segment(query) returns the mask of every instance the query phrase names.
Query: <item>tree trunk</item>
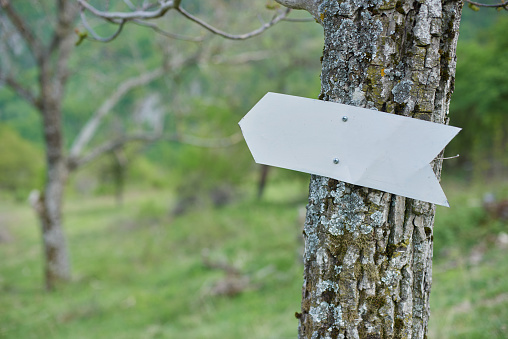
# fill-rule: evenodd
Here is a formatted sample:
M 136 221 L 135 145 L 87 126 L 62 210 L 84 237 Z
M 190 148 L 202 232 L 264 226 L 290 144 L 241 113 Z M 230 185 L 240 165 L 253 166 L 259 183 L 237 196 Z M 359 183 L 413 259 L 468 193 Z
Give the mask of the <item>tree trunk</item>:
M 62 105 L 68 73 L 68 60 L 73 47 L 72 24 L 76 16 L 77 8 L 67 1 L 58 1 L 58 23 L 51 44 L 46 51 L 40 53 L 41 57 L 37 61 L 39 69 L 39 80 L 40 96 L 38 102 L 38 107 L 42 115 L 44 136 L 46 149 L 46 180 L 44 190 L 39 202 L 37 211 L 41 222 L 42 233 L 45 256 L 45 282 L 47 290 L 54 290 L 56 282 L 70 280 L 70 261 L 65 237 L 62 225 L 62 205 L 64 189 L 67 180 L 68 172 L 67 160 L 64 154 L 64 140 L 62 120 Z
M 115 195 L 117 206 L 122 206 L 124 193 L 126 174 L 128 162 L 127 158 L 122 149 L 120 149 L 113 152 L 113 173 L 115 184 Z
M 64 140 L 62 120 L 62 105 L 66 83 L 68 76 L 68 59 L 74 46 L 73 23 L 78 13 L 78 7 L 73 3 L 67 0 L 58 0 L 57 5 L 57 24 L 52 36 L 51 43 L 46 47 L 39 47 L 40 49 L 36 54 L 36 61 L 38 65 L 40 95 L 38 99 L 38 107 L 42 116 L 44 136 L 46 149 L 46 179 L 44 191 L 39 200 L 37 211 L 40 219 L 43 239 L 45 260 L 45 284 L 47 290 L 53 290 L 58 282 L 70 280 L 70 260 L 65 236 L 62 225 L 62 207 L 64 188 L 67 180 L 68 172 L 67 160 L 64 154 Z
M 45 259 L 45 285 L 47 290 L 53 290 L 58 282 L 66 281 L 70 279 L 70 263 L 66 240 L 62 225 L 62 206 L 63 190 L 65 185 L 67 174 L 66 164 L 62 161 L 56 162 L 48 162 L 47 179 L 43 196 L 41 197 L 39 215 L 41 224 Z
M 45 284 L 47 290 L 54 290 L 56 282 L 67 281 L 70 277 L 70 263 L 66 241 L 62 225 L 62 205 L 64 189 L 67 179 L 68 172 L 66 159 L 63 153 L 63 139 L 61 105 L 62 99 L 62 89 L 59 84 L 52 83 L 43 70 L 40 81 L 42 93 L 42 102 L 41 109 L 43 120 L 44 135 L 46 148 L 46 183 L 38 207 L 38 213 L 41 224 L 45 258 Z
M 46 181 L 43 194 L 30 195 L 31 202 L 40 220 L 44 251 L 45 269 L 44 268 L 45 284 L 46 290 L 53 290 L 58 282 L 65 281 L 70 279 L 70 263 L 66 241 L 63 230 L 62 223 L 62 209 L 63 193 L 68 174 L 67 163 L 62 151 L 62 143 L 61 118 L 61 114 L 59 111 L 59 105 L 52 105 L 47 101 L 40 106 L 43 113 L 43 118 L 44 134 L 46 146 Z
M 328 178 L 312 175 L 305 227 L 304 281 L 302 295 L 302 313 L 296 315 L 299 319 L 299 338 L 426 338 L 429 315 L 429 297 L 431 281 L 433 226 L 435 210 L 434 205 L 340 182 Z M 453 89 L 458 32 L 462 3 L 455 0 L 400 1 L 354 0 L 337 1 L 281 0 L 284 5 L 308 10 L 324 28 L 325 39 L 321 79 L 322 86 L 321 99 L 447 124 L 450 97 Z M 435 174 L 440 177 L 441 161 L 434 161 Z
M 270 168 L 268 165 L 261 165 L 260 170 L 260 175 L 258 183 L 258 187 L 257 198 L 259 200 L 261 199 L 264 193 L 265 188 L 268 175 Z

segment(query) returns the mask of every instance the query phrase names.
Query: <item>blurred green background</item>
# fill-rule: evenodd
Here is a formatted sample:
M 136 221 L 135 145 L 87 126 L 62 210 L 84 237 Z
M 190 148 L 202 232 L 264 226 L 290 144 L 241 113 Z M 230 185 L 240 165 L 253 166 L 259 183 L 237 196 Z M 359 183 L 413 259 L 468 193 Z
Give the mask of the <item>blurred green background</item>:
M 300 257 L 303 245 L 301 237 L 309 175 L 273 168 L 269 170 L 263 195 L 258 199 L 262 168 L 254 163 L 243 140 L 226 147 L 203 147 L 167 140 L 150 143 L 132 143 L 121 149 L 122 167 L 118 163 L 118 154 L 108 154 L 71 175 L 65 191 L 64 225 L 70 248 L 74 280 L 50 294 L 43 290 L 41 238 L 38 221 L 27 200 L 32 189 L 41 189 L 44 178 L 44 151 L 40 114 L 6 87 L 0 86 L 0 338 L 296 338 L 297 322 L 293 314 L 300 309 L 302 263 Z M 129 24 L 119 37 L 106 45 L 85 40 L 71 53 L 71 72 L 63 106 L 66 149 L 99 105 L 126 79 L 164 63 L 175 64 L 195 54 L 198 60 L 170 69 L 165 76 L 124 96 L 107 116 L 89 148 L 113 137 L 162 126 L 169 135 L 191 135 L 211 142 L 239 134 L 238 121 L 268 91 L 317 98 L 320 88 L 321 27 L 313 22 L 283 22 L 258 37 L 243 41 L 229 41 L 209 34 L 174 15 L 161 24 L 179 34 L 206 37 L 201 43 L 167 39 L 147 29 Z M 461 27 L 455 88 L 449 122 L 464 129 L 446 149 L 446 156 L 460 154 L 459 158 L 444 161 L 442 183 L 452 208 L 438 208 L 436 216 L 430 338 L 508 338 L 508 152 L 508 14 L 482 8 L 478 13 L 465 7 Z M 241 33 L 260 26 L 259 17 L 269 20 L 273 13 L 264 2 L 222 1 L 213 4 L 186 0 L 185 8 L 228 31 Z M 15 36 L 0 33 L 3 47 L 14 49 L 21 82 L 29 85 L 37 80 L 37 71 L 24 46 Z M 22 13 L 39 27 L 44 40 L 44 14 L 37 6 L 27 6 Z M 107 23 L 90 20 L 99 33 L 107 34 L 113 31 Z M 304 13 L 294 13 L 290 17 L 307 18 Z

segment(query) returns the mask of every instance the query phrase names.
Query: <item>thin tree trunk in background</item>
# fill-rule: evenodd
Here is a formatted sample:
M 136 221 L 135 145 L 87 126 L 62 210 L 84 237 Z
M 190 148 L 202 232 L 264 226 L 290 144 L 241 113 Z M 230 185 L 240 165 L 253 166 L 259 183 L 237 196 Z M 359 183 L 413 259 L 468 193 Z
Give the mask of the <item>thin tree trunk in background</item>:
M 302 313 L 296 315 L 299 319 L 299 338 L 426 338 L 430 310 L 429 297 L 431 282 L 433 228 L 435 209 L 434 205 L 313 175 L 311 179 L 305 226 L 304 280 L 302 294 Z M 351 0 L 341 1 L 280 0 L 283 5 L 309 10 L 323 27 L 325 39 L 322 66 L 320 99 L 348 104 L 440 123 L 446 123 L 450 98 L 453 89 L 458 32 L 462 3 L 458 1 L 397 1 Z M 434 170 L 440 177 L 441 161 L 434 161 Z
M 53 290 L 58 282 L 69 280 L 71 275 L 68 248 L 62 224 L 62 208 L 64 188 L 67 181 L 68 171 L 67 159 L 64 154 L 64 141 L 62 117 L 62 105 L 66 83 L 68 76 L 68 62 L 70 54 L 74 46 L 73 23 L 78 13 L 77 8 L 73 3 L 67 0 L 58 0 L 57 5 L 57 24 L 50 45 L 39 51 L 37 61 L 39 73 L 39 82 L 40 96 L 38 100 L 38 107 L 42 116 L 44 137 L 46 149 L 46 180 L 43 193 L 39 202 L 38 214 L 40 218 L 44 248 L 45 260 L 45 284 L 47 290 Z
M 115 184 L 115 195 L 117 206 L 122 206 L 123 202 L 124 191 L 125 185 L 125 180 L 128 162 L 126 157 L 122 149 L 118 149 L 120 150 L 113 151 L 113 173 Z
M 41 110 L 43 121 L 44 136 L 46 148 L 46 181 L 43 194 L 40 201 L 38 212 L 41 224 L 45 258 L 45 284 L 47 290 L 54 290 L 56 283 L 70 279 L 70 262 L 66 240 L 62 225 L 62 207 L 63 195 L 68 173 L 66 158 L 63 153 L 63 132 L 61 106 L 63 90 L 63 84 L 54 82 L 48 65 L 44 63 L 41 68 L 40 80 L 41 96 Z M 58 67 L 65 67 L 63 64 Z
M 65 236 L 62 225 L 62 205 L 63 191 L 67 177 L 65 163 L 59 162 L 49 164 L 47 181 L 41 201 L 41 208 L 39 215 L 41 223 L 44 248 L 45 262 L 45 285 L 47 290 L 53 290 L 58 282 L 69 280 L 71 275 L 69 255 Z
M 261 165 L 260 170 L 260 175 L 258 185 L 257 199 L 261 199 L 264 193 L 266 185 L 266 183 L 270 167 L 267 165 Z

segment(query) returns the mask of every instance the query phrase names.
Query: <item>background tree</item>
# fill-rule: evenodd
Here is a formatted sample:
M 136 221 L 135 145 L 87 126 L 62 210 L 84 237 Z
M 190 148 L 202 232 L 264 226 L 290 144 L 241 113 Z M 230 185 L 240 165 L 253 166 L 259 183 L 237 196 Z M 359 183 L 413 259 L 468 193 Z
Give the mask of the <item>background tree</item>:
M 37 203 L 37 209 L 40 219 L 45 248 L 46 264 L 45 274 L 46 278 L 46 288 L 51 289 L 57 280 L 67 280 L 70 276 L 70 268 L 67 248 L 61 224 L 61 216 L 62 196 L 65 182 L 68 174 L 66 161 L 63 152 L 62 118 L 61 109 L 66 83 L 69 75 L 68 61 L 74 41 L 73 30 L 73 23 L 77 14 L 77 7 L 69 1 L 59 1 L 55 2 L 56 22 L 55 28 L 50 36 L 43 39 L 35 35 L 34 28 L 29 26 L 27 18 L 22 16 L 7 0 L 2 0 L 0 4 L 4 15 L 9 19 L 13 29 L 24 42 L 24 46 L 28 49 L 30 56 L 24 61 L 37 63 L 38 69 L 38 86 L 20 83 L 19 76 L 14 76 L 11 68 L 6 68 L 5 61 L 1 68 L 0 78 L 19 95 L 39 111 L 41 115 L 46 147 L 46 182 L 44 192 Z M 37 87 L 37 92 L 32 88 Z
M 161 137 L 161 131 L 144 132 L 125 136 L 112 140 L 107 140 L 93 148 L 88 147 L 104 118 L 125 94 L 133 89 L 147 84 L 163 76 L 169 69 L 178 70 L 190 62 L 196 64 L 196 56 L 185 57 L 180 56 L 171 62 L 167 61 L 164 65 L 123 80 L 121 84 L 102 104 L 78 133 L 68 152 L 63 129 L 63 106 L 69 77 L 75 75 L 71 69 L 69 61 L 75 45 L 87 38 L 87 34 L 75 29 L 77 19 L 83 6 L 93 11 L 94 9 L 84 1 L 79 5 L 72 1 L 58 0 L 53 3 L 44 3 L 34 2 L 32 7 L 22 6 L 18 3 L 14 4 L 8 0 L 0 0 L 2 28 L 5 55 L 0 66 L 0 80 L 40 113 L 44 142 L 46 150 L 46 172 L 43 192 L 32 200 L 40 220 L 45 254 L 45 277 L 47 289 L 53 289 L 56 282 L 70 279 L 70 261 L 62 224 L 62 206 L 64 190 L 70 172 L 131 141 L 140 141 L 151 142 Z M 216 29 L 183 9 L 180 5 L 180 1 L 157 2 L 160 8 L 147 17 L 155 18 L 174 8 L 186 21 L 191 21 L 218 35 L 237 40 L 241 40 L 258 35 L 284 18 L 288 11 L 278 13 L 267 23 L 252 32 L 235 36 Z M 96 40 L 109 41 L 118 35 L 127 19 L 113 17 L 108 19 L 118 25 L 118 30 L 107 38 L 100 38 L 82 14 L 82 22 L 90 31 Z M 162 34 L 175 38 L 183 38 L 179 35 L 168 33 L 144 21 L 136 20 L 137 24 L 148 26 Z M 193 138 L 186 138 L 188 142 L 207 144 L 209 142 Z M 167 137 L 172 140 L 182 140 L 185 136 L 173 135 Z M 48 29 L 47 22 L 55 22 L 54 28 Z M 151 10 L 155 5 L 145 5 L 144 9 Z M 32 71 L 31 64 L 36 66 L 36 75 Z

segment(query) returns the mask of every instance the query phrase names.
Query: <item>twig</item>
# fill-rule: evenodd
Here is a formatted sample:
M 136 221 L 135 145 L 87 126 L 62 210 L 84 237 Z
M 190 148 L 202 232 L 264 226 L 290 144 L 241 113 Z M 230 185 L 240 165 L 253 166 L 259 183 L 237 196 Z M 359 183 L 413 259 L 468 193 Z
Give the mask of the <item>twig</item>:
M 140 20 L 135 19 L 137 20 L 132 20 L 133 23 L 138 25 L 147 27 L 152 29 L 156 32 L 162 35 L 173 39 L 186 41 L 195 42 L 202 42 L 204 39 L 204 37 L 190 37 L 165 31 L 155 24 Z
M 184 9 L 180 7 L 175 9 L 177 11 L 185 17 L 190 20 L 201 26 L 211 32 L 222 37 L 233 40 L 244 40 L 258 35 L 262 33 L 288 16 L 291 10 L 286 8 L 284 11 L 273 17 L 271 21 L 262 25 L 261 27 L 248 33 L 237 35 L 230 34 L 220 30 L 214 27 L 184 10 Z
M 130 0 L 124 0 L 124 3 L 132 10 L 136 10 L 136 8 L 132 3 Z
M 495 8 L 502 8 L 506 10 L 508 10 L 508 2 L 503 2 L 495 4 L 489 4 L 481 3 L 469 0 L 464 0 L 468 3 L 472 5 L 480 7 Z
M 145 133 L 128 136 L 114 140 L 111 140 L 106 142 L 92 150 L 85 155 L 81 157 L 74 156 L 68 158 L 68 166 L 69 170 L 74 170 L 84 166 L 106 153 L 114 151 L 122 147 L 126 144 L 132 142 L 140 141 L 145 142 L 153 142 L 161 138 L 161 134 Z
M 10 76 L 5 76 L 0 73 L 0 82 L 3 82 L 8 86 L 21 97 L 26 100 L 33 106 L 37 109 L 39 107 L 39 103 L 34 94 L 28 89 L 23 86 L 13 78 Z
M 457 158 L 461 155 L 458 154 L 457 155 L 448 157 L 441 157 L 435 158 L 438 160 L 447 160 Z
M 132 89 L 146 84 L 156 79 L 164 74 L 164 67 L 160 67 L 152 71 L 129 79 L 121 84 L 113 94 L 105 100 L 81 130 L 75 140 L 71 148 L 69 158 L 77 158 L 79 155 L 93 137 L 103 117 L 110 112 L 110 111 L 123 96 Z
M 259 35 L 277 23 L 285 19 L 291 10 L 288 8 L 273 17 L 268 23 L 264 23 L 261 27 L 250 32 L 236 35 L 227 33 L 211 25 L 199 18 L 191 14 L 180 6 L 181 0 L 167 1 L 159 1 L 158 9 L 151 11 L 141 10 L 137 10 L 130 12 L 109 12 L 99 10 L 91 5 L 85 0 L 77 0 L 82 7 L 82 10 L 86 9 L 94 15 L 112 23 L 116 24 L 120 26 L 116 33 L 112 36 L 108 38 L 101 38 L 86 22 L 86 17 L 83 21 L 84 25 L 90 32 L 96 41 L 109 41 L 115 38 L 120 32 L 123 24 L 127 22 L 131 21 L 137 24 L 146 26 L 153 29 L 157 32 L 169 37 L 194 41 L 194 39 L 189 39 L 179 35 L 167 32 L 154 24 L 149 24 L 145 22 L 146 20 L 159 18 L 165 15 L 170 10 L 174 10 L 189 20 L 195 23 L 209 31 L 215 34 L 231 40 L 244 40 Z M 82 19 L 85 17 L 82 13 Z
M 89 11 L 96 16 L 112 22 L 116 20 L 124 20 L 128 21 L 136 19 L 142 19 L 142 20 L 159 18 L 163 16 L 168 11 L 175 8 L 177 3 L 174 1 L 159 1 L 160 5 L 158 9 L 153 11 L 148 11 L 140 10 L 127 13 L 125 12 L 113 12 L 101 11 L 97 9 L 89 4 L 84 0 L 78 0 L 78 3 Z
M 76 156 L 68 158 L 68 166 L 69 170 L 74 170 L 87 164 L 105 154 L 116 150 L 125 146 L 125 144 L 133 142 L 142 142 L 149 143 L 161 140 L 171 141 L 194 146 L 208 148 L 220 148 L 232 146 L 240 142 L 243 139 L 241 133 L 236 133 L 228 137 L 215 139 L 198 137 L 189 135 L 164 135 L 160 133 L 140 133 L 126 136 L 113 140 L 108 141 L 90 151 L 85 155 L 81 157 Z
M 85 14 L 83 10 L 82 10 L 80 14 L 83 25 L 86 29 L 91 34 L 93 38 L 92 40 L 98 41 L 101 42 L 109 42 L 116 38 L 121 32 L 126 21 L 121 19 L 119 23 L 118 21 L 118 27 L 117 29 L 111 36 L 107 37 L 102 37 L 97 34 L 93 28 L 89 25 Z

